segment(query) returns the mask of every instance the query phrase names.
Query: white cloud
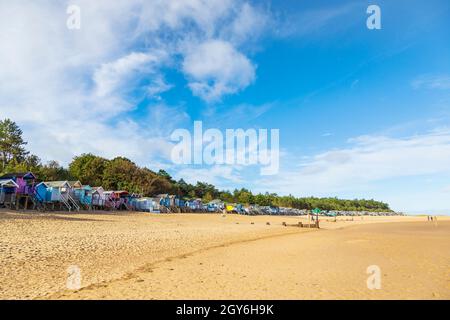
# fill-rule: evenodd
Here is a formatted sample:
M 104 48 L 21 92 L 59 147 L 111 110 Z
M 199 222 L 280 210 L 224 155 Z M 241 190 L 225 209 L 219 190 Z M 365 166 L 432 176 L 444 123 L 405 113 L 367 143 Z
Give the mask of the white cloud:
M 248 58 L 238 51 L 228 42 L 216 40 L 211 40 L 192 47 L 190 49 L 183 62 L 183 71 L 187 74 L 190 79 L 189 86 L 194 94 L 208 101 L 214 101 L 220 99 L 223 95 L 237 92 L 251 84 L 255 78 L 255 68 Z
M 104 97 L 114 92 L 123 88 L 125 84 L 129 84 L 132 81 L 139 81 L 138 75 L 154 73 L 155 65 L 162 65 L 163 61 L 163 57 L 161 55 L 146 53 L 133 52 L 112 62 L 103 64 L 94 71 L 93 79 L 96 85 L 96 94 L 102 97 Z
M 360 190 L 368 190 L 376 183 L 403 177 L 416 177 L 434 175 L 450 175 L 450 130 L 441 130 L 430 133 L 403 138 L 394 138 L 383 136 L 364 136 L 349 140 L 351 146 L 347 148 L 330 150 L 311 157 L 305 161 L 298 160 L 296 167 L 286 168 L 282 162 L 280 175 L 261 181 L 261 185 L 272 190 L 283 193 L 292 193 L 298 195 L 311 195 L 328 196 L 341 193 L 356 193 Z
M 159 76 L 154 79 L 153 79 L 151 83 L 148 87 L 148 93 L 151 97 L 156 98 L 159 100 L 161 100 L 160 94 L 170 90 L 170 89 L 174 87 L 174 85 L 168 84 L 162 76 Z
M 262 30 L 266 30 L 268 26 L 272 23 L 270 16 L 266 12 L 256 8 L 247 3 L 243 3 L 241 7 L 237 10 L 236 14 L 236 18 L 230 24 L 228 28 L 226 27 L 223 32 L 223 37 L 229 38 L 232 43 L 237 44 L 250 41 L 257 39 Z
M 218 37 L 225 43 L 233 38 L 242 38 L 245 34 L 244 29 L 231 32 L 223 32 L 226 26 L 232 24 L 243 6 L 250 6 L 235 0 L 158 0 L 152 1 L 136 0 L 96 1 L 80 0 L 76 3 L 81 9 L 81 30 L 70 30 L 66 29 L 66 9 L 71 1 L 0 1 L 0 66 L 0 118 L 10 117 L 23 128 L 31 150 L 45 160 L 54 159 L 67 163 L 73 155 L 83 152 L 94 152 L 104 156 L 124 155 L 144 165 L 156 162 L 169 153 L 170 143 L 165 135 L 170 125 L 179 126 L 186 118 L 183 108 L 165 107 L 163 101 L 157 101 L 148 106 L 142 104 L 142 98 L 147 97 L 161 100 L 160 95 L 174 85 L 167 82 L 162 68 L 168 68 L 176 71 L 184 56 L 192 54 L 186 44 L 207 43 Z M 231 65 L 251 66 L 251 61 L 229 43 L 227 58 L 239 61 L 229 61 Z M 242 77 L 237 84 L 225 77 L 221 79 L 227 88 L 223 93 L 231 93 L 230 87 L 242 89 L 249 80 Z M 169 122 L 159 123 L 158 112 L 173 115 Z M 140 105 L 139 114 L 130 114 Z M 252 9 L 244 9 L 251 15 Z

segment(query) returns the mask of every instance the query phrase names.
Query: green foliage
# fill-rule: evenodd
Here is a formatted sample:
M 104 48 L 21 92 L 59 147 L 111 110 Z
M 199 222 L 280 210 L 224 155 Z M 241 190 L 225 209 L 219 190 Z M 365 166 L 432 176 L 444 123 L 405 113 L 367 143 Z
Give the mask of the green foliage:
M 207 192 L 203 198 L 204 199 L 202 199 L 204 203 L 207 203 L 215 199 L 213 197 L 211 194 L 212 193 Z
M 71 175 L 76 179 L 74 180 L 79 180 L 86 184 L 93 186 L 98 186 L 102 185 L 104 171 L 108 163 L 108 160 L 101 157 L 96 156 L 92 154 L 83 154 L 80 156 L 75 157 L 69 166 L 69 171 Z
M 214 198 L 215 198 L 219 195 L 219 191 L 216 189 L 214 185 L 202 182 L 197 182 L 197 183 L 193 189 L 197 198 L 201 198 L 205 197 L 205 195 L 209 193 L 210 196 Z
M 170 176 L 169 172 L 168 174 L 165 170 L 160 169 L 157 174 L 161 177 L 165 179 L 171 183 L 174 184 L 177 182 Z
M 12 165 L 17 165 L 25 161 L 28 154 L 24 147 L 28 143 L 23 140 L 22 136 L 23 132 L 18 126 L 17 124 L 9 119 L 0 120 L 0 172 L 6 171 L 8 165 L 12 162 Z
M 228 191 L 224 191 L 220 193 L 219 198 L 220 199 L 225 202 L 226 202 L 230 203 L 235 202 L 233 195 Z
M 33 172 L 39 177 L 40 180 L 47 181 L 59 181 L 72 180 L 72 178 L 68 170 L 62 167 L 58 162 L 54 161 L 51 161 L 46 164 L 42 165 Z

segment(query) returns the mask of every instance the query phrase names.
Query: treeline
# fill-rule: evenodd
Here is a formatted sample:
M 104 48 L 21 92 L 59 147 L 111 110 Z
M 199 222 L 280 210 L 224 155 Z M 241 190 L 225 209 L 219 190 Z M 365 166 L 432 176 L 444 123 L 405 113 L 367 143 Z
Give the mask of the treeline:
M 127 158 L 118 157 L 111 160 L 91 154 L 85 154 L 75 157 L 66 169 L 54 160 L 45 164 L 36 156 L 29 153 L 25 148 L 26 144 L 22 137 L 22 130 L 12 121 L 7 119 L 0 122 L 0 173 L 32 171 L 43 181 L 74 180 L 79 180 L 83 183 L 93 186 L 101 186 L 109 190 L 125 190 L 145 196 L 150 196 L 162 193 L 169 193 L 188 198 L 200 198 L 207 202 L 216 199 L 231 203 L 254 204 L 265 206 L 277 206 L 301 209 L 308 209 L 319 208 L 323 210 L 362 211 L 390 211 L 388 204 L 379 201 L 362 199 L 348 200 L 333 198 L 320 198 L 310 197 L 298 198 L 291 195 L 287 196 L 279 196 L 275 193 L 255 194 L 244 188 L 231 191 L 218 190 L 214 185 L 198 181 L 195 185 L 186 182 L 182 179 L 176 181 L 164 170 L 154 171 L 144 167 L 140 167 Z

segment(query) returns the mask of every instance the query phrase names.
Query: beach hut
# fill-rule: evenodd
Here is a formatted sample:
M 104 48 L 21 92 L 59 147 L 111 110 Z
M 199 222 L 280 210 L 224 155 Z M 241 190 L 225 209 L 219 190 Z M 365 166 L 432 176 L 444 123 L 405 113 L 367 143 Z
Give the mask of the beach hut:
M 82 203 L 90 208 L 92 207 L 92 187 L 88 185 L 83 185 L 82 189 L 84 193 L 83 199 Z
M 67 181 L 71 189 L 80 189 L 84 186 L 83 185 L 80 181 Z
M 160 194 L 155 198 L 157 198 L 160 205 L 163 206 L 168 207 L 170 206 L 170 202 L 169 195 L 167 194 Z
M 156 197 L 156 199 L 159 205 L 165 207 L 169 207 L 170 205 L 170 199 L 168 194 L 158 194 Z
M 139 199 L 143 198 L 142 194 L 132 193 L 128 195 L 127 203 L 129 207 L 130 210 L 137 210 L 136 204 Z M 144 197 L 148 199 L 150 198 L 148 197 Z
M 189 200 L 187 203 L 187 205 L 189 209 L 189 211 L 194 212 L 202 212 L 204 211 L 203 206 L 202 199 L 198 198 L 197 199 Z
M 14 181 L 18 186 L 17 190 L 16 191 L 17 194 L 29 195 L 33 194 L 36 180 L 36 176 L 33 173 L 29 172 L 23 172 L 21 173 L 11 173 L 0 176 L 0 180 L 8 180 L 10 179 Z
M 12 208 L 15 204 L 16 200 L 16 193 L 19 186 L 14 180 L 10 179 L 0 179 L 0 205 Z
M 269 213 L 272 215 L 279 215 L 280 211 L 279 207 L 275 206 L 270 206 L 269 209 Z
M 117 195 L 114 191 L 105 191 L 103 192 L 105 200 L 104 205 L 105 208 L 111 210 L 115 210 L 116 208 L 118 196 Z
M 115 202 L 116 200 L 116 208 L 120 210 L 131 210 L 130 206 L 129 205 L 129 197 L 130 195 L 128 191 L 122 190 L 118 190 L 120 191 L 115 191 L 116 197 Z
M 224 202 L 218 199 L 214 199 L 216 200 L 213 200 L 207 204 L 207 211 L 210 212 L 222 212 L 224 208 Z
M 186 199 L 183 199 L 178 196 L 177 195 L 174 199 L 174 205 L 179 208 L 182 208 L 186 206 Z
M 17 173 L 11 173 L 0 176 L 0 180 L 12 180 L 19 186 L 16 190 L 16 197 L 15 201 L 17 210 L 21 206 L 27 210 L 29 202 L 30 204 L 33 200 L 33 195 L 36 181 L 36 177 L 33 173 L 29 172 L 21 172 Z
M 67 181 L 70 187 L 70 194 L 80 205 L 81 203 L 81 202 L 80 198 L 82 194 L 81 190 L 83 186 L 81 182 L 79 181 Z
M 37 184 L 35 188 L 35 192 L 36 196 L 40 202 L 44 203 L 47 202 L 51 202 L 46 200 L 49 198 L 47 196 L 47 191 L 49 187 L 44 183 L 46 182 L 42 182 L 38 184 Z
M 179 197 L 175 195 L 164 194 L 160 194 L 156 196 L 156 200 L 160 207 L 160 211 L 163 213 L 171 213 L 175 212 L 177 213 L 181 212 L 181 207 L 179 206 L 183 203 L 184 206 L 184 201 L 180 203 Z
M 226 204 L 225 208 L 228 213 L 230 213 L 234 212 L 235 205 L 233 204 Z
M 46 194 L 45 201 L 48 202 L 60 204 L 61 208 L 65 208 L 70 211 L 74 210 L 79 211 L 80 207 L 79 206 L 71 195 L 72 189 L 68 181 L 48 181 L 43 183 L 46 187 Z M 40 185 L 40 190 L 42 187 Z
M 161 206 L 164 206 L 168 208 L 172 207 L 176 207 L 180 206 L 180 201 L 179 197 L 175 195 L 164 194 L 160 194 L 155 197 L 158 199 Z
M 91 198 L 92 206 L 97 209 L 100 209 L 105 207 L 106 199 L 105 191 L 104 191 L 103 187 L 93 187 L 91 191 Z
M 148 197 L 142 197 L 140 198 L 136 198 L 132 200 L 132 205 L 134 209 L 134 210 L 138 211 L 147 212 L 159 212 L 159 207 L 157 203 L 156 199 Z
M 81 185 L 74 185 L 74 187 L 72 187 L 72 196 L 81 204 L 85 206 L 91 207 L 92 203 L 92 189 L 93 188 L 88 185 L 83 185 L 79 184 Z

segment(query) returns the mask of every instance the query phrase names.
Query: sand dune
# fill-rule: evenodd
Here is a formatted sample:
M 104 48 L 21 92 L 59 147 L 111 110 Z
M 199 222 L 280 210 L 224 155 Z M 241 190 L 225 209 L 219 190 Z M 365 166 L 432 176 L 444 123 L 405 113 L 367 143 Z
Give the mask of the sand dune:
M 450 299 L 449 279 L 450 222 L 440 219 L 437 226 L 422 217 L 368 217 L 352 219 L 342 218 L 335 222 L 322 221 L 322 230 L 283 227 L 281 222 L 296 223 L 302 219 L 295 217 L 253 217 L 210 215 L 159 215 L 128 213 L 124 214 L 31 214 L 0 212 L 0 299 L 138 299 L 253 299 L 380 298 L 384 299 L 401 298 Z M 368 290 L 366 268 L 374 264 L 380 266 L 382 273 L 382 290 Z M 77 291 L 66 290 L 67 268 L 72 265 L 79 266 L 82 276 L 82 288 Z

